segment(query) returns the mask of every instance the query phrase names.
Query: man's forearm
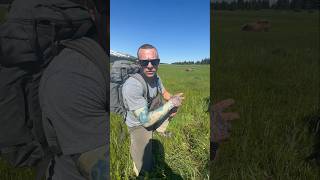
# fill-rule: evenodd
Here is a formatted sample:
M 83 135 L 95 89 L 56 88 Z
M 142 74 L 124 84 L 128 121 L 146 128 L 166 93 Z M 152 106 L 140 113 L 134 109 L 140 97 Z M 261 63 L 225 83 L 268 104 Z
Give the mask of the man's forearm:
M 147 107 L 145 107 L 138 109 L 134 111 L 134 114 L 139 120 L 143 125 L 145 127 L 149 127 L 153 125 L 157 122 L 163 119 L 170 111 L 174 106 L 170 101 L 153 111 L 151 111 L 149 112 Z
M 167 101 L 171 98 L 171 95 L 168 91 L 164 90 L 164 92 L 162 94 L 163 98 Z

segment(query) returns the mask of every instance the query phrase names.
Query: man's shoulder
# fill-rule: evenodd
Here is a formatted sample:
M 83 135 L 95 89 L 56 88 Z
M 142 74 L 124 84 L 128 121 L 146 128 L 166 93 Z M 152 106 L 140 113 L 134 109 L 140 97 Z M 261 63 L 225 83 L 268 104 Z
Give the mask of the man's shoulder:
M 135 78 L 130 76 L 124 83 L 123 85 L 123 89 L 131 91 L 129 90 L 132 90 L 132 88 L 139 89 L 141 88 L 142 90 L 143 87 L 140 81 Z

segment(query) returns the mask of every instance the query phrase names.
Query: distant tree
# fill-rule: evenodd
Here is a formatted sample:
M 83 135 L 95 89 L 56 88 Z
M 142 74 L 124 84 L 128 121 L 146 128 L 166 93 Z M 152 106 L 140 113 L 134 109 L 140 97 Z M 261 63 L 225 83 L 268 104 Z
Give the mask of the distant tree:
M 304 9 L 308 10 L 319 9 L 320 7 L 320 0 L 278 0 L 272 4 L 270 3 L 274 1 L 266 0 L 224 0 L 220 1 L 214 0 L 216 1 L 211 2 L 211 7 L 215 10 L 234 10 L 238 9 L 245 10 L 251 10 L 256 9 L 254 10 L 267 9 L 271 9 L 269 8 L 276 9 L 291 9 L 295 10 Z
M 237 8 L 240 9 L 244 9 L 244 0 L 238 0 L 237 3 Z
M 188 60 L 187 62 L 187 60 L 175 62 L 171 64 L 187 65 L 202 64 L 210 64 L 210 58 L 205 58 L 197 61 Z
M 276 4 L 277 6 L 276 5 L 277 9 L 289 9 L 290 5 L 289 0 L 278 0 Z
M 269 9 L 270 8 L 270 4 L 269 0 L 263 0 L 263 9 Z

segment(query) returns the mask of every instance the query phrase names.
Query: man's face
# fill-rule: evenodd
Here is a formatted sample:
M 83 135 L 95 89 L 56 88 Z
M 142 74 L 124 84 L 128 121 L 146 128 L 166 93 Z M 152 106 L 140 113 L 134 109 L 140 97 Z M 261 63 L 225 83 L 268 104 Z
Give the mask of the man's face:
M 160 62 L 158 54 L 156 49 L 152 48 L 154 49 L 140 49 L 138 55 L 139 61 L 142 68 L 143 72 L 144 73 L 146 77 L 150 78 L 154 77 L 157 71 L 159 63 Z

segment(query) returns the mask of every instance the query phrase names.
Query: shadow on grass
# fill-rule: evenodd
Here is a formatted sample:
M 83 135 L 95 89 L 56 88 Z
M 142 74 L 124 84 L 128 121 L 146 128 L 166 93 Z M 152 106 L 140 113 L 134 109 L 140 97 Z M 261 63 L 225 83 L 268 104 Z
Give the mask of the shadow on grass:
M 152 146 L 152 150 L 154 163 L 154 167 L 152 171 L 150 173 L 146 173 L 139 176 L 137 179 L 158 179 L 181 180 L 183 179 L 180 175 L 175 173 L 168 165 L 165 161 L 165 155 L 164 148 L 160 141 L 155 139 L 151 139 L 153 140 L 150 140 L 148 146 L 147 144 L 146 150 Z M 144 157 L 144 159 L 147 158 L 149 157 Z
M 304 122 L 306 122 L 309 129 L 309 132 L 314 136 L 313 151 L 306 159 L 308 162 L 315 161 L 318 166 L 320 166 L 320 110 L 317 111 L 305 117 L 304 118 Z

